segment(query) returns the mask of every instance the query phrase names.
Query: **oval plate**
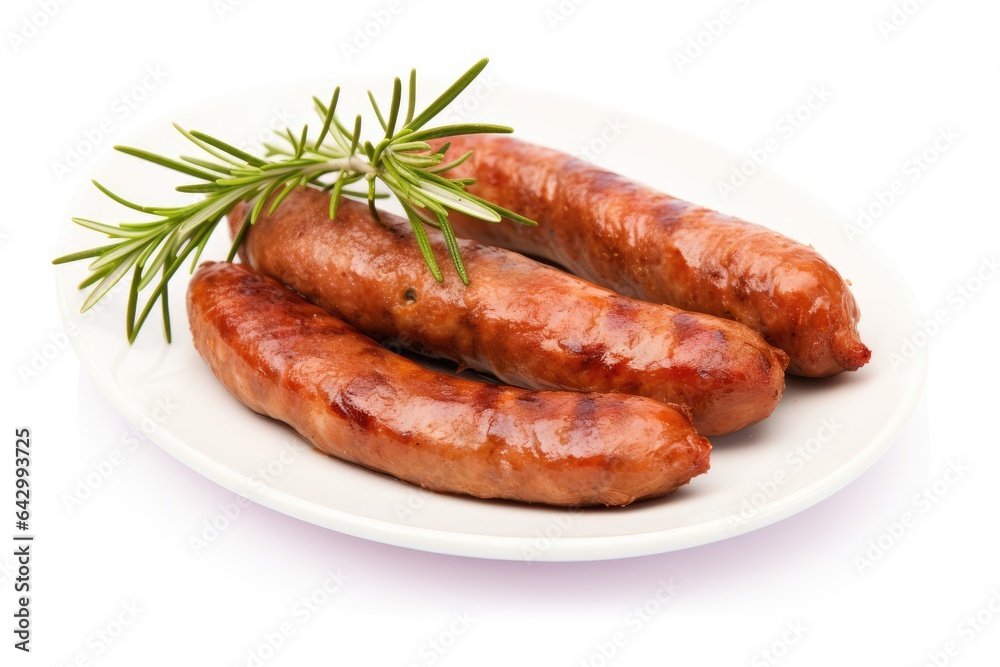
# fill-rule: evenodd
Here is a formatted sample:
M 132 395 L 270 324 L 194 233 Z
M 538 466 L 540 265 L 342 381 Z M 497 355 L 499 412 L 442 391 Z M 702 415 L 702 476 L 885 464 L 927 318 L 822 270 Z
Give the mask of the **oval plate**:
M 886 451 L 916 405 L 927 369 L 926 353 L 921 349 L 908 359 L 891 356 L 920 322 L 919 310 L 901 279 L 865 238 L 851 240 L 843 229 L 844 220 L 821 203 L 764 170 L 757 173 L 725 204 L 715 188 L 743 158 L 649 120 L 567 98 L 504 87 L 493 92 L 473 87 L 440 117 L 442 122 L 487 120 L 515 126 L 517 136 L 579 154 L 668 192 L 764 224 L 816 248 L 850 281 L 864 315 L 860 333 L 875 354 L 863 370 L 820 381 L 790 378 L 785 396 L 772 416 L 757 426 L 713 440 L 712 471 L 668 497 L 621 508 L 570 511 L 431 493 L 314 452 L 285 425 L 258 416 L 231 397 L 195 352 L 188 333 L 184 299 L 187 275 L 178 274 L 169 292 L 175 342 L 165 345 L 154 314 L 136 344 L 129 347 L 124 336 L 125 286 L 121 284 L 92 313 L 79 314 L 84 294 L 75 288 L 86 275 L 84 263 L 57 267 L 57 289 L 62 316 L 82 364 L 116 408 L 160 446 L 193 469 L 229 489 L 286 514 L 351 535 L 427 551 L 488 558 L 557 561 L 609 559 L 659 553 L 717 541 L 771 524 L 817 503 L 858 477 Z M 253 151 L 273 137 L 273 127 L 318 125 L 309 103 L 312 95 L 326 96 L 331 83 L 312 81 L 269 86 L 214 99 L 180 110 L 128 138 L 125 143 L 173 156 L 196 152 L 169 124 L 202 130 Z M 177 174 L 117 153 L 106 155 L 91 176 L 132 201 L 161 204 L 179 202 Z M 134 218 L 89 185 L 75 195 L 70 214 L 108 222 Z M 99 236 L 67 223 L 59 245 L 62 254 L 101 244 Z M 364 82 L 347 82 L 340 109 L 366 109 Z M 229 246 L 224 230 L 219 230 L 203 255 L 207 259 L 224 259 Z

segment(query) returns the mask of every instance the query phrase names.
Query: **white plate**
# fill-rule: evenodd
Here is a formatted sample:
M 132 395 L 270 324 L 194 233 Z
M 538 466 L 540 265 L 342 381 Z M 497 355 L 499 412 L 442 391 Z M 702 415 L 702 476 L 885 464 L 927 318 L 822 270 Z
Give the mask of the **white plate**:
M 230 396 L 195 352 L 188 334 L 184 302 L 185 275 L 176 277 L 170 296 L 175 342 L 166 346 L 152 317 L 134 347 L 124 341 L 124 284 L 92 315 L 77 312 L 85 295 L 75 288 L 86 272 L 83 262 L 57 268 L 58 297 L 64 320 L 82 364 L 118 410 L 176 458 L 225 487 L 292 516 L 342 532 L 382 542 L 436 552 L 490 558 L 559 561 L 619 558 L 669 551 L 720 540 L 776 522 L 823 500 L 863 472 L 888 448 L 915 406 L 927 367 L 923 349 L 895 369 L 889 360 L 919 323 L 919 313 L 904 283 L 865 239 L 848 240 L 841 217 L 767 172 L 758 173 L 727 205 L 718 200 L 715 185 L 741 158 L 646 119 L 560 97 L 506 88 L 469 90 L 444 117 L 450 121 L 473 119 L 511 124 L 519 136 L 577 153 L 588 144 L 601 163 L 674 194 L 764 223 L 816 248 L 850 280 L 864 315 L 860 331 L 874 353 L 872 363 L 860 371 L 820 382 L 790 378 L 784 398 L 771 418 L 751 429 L 715 439 L 711 472 L 669 497 L 620 509 L 569 511 L 429 493 L 307 450 L 288 428 L 254 414 Z M 313 81 L 271 86 L 212 100 L 178 111 L 122 142 L 172 155 L 194 151 L 170 126 L 170 119 L 251 148 L 270 125 L 316 123 L 308 105 L 312 95 L 326 96 L 330 83 Z M 116 192 L 142 203 L 177 201 L 175 174 L 116 153 L 106 155 L 91 175 Z M 75 196 L 70 214 L 110 222 L 135 218 L 89 186 Z M 59 252 L 77 251 L 101 243 L 102 237 L 67 223 Z M 364 84 L 347 82 L 341 110 L 362 109 Z M 221 228 L 203 257 L 223 260 L 228 245 Z

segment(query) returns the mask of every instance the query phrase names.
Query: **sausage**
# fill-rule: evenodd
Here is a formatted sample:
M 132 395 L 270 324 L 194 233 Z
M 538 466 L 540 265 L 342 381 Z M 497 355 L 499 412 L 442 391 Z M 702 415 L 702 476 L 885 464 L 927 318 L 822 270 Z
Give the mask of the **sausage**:
M 629 296 L 736 320 L 760 332 L 767 341 L 790 355 L 789 372 L 810 377 L 830 376 L 845 370 L 855 371 L 869 361 L 871 352 L 860 340 L 857 325 L 860 313 L 852 293 L 840 274 L 814 249 L 761 226 L 680 200 L 561 152 L 500 135 L 469 135 L 453 138 L 446 160 L 472 150 L 471 158 L 445 175 L 478 179 L 468 192 L 540 222 L 538 228 L 511 224 L 491 225 L 457 214 L 450 216 L 457 234 L 559 263 L 575 274 Z
M 782 394 L 787 357 L 748 328 L 730 321 L 627 298 L 521 255 L 468 240 L 459 242 L 472 284 L 464 286 L 451 267 L 442 236 L 432 229 L 427 231 L 439 262 L 449 270 L 442 285 L 430 275 L 406 220 L 384 212 L 376 223 L 366 205 L 344 199 L 334 220 L 329 220 L 329 194 L 301 187 L 287 197 L 271 216 L 262 214 L 246 234 L 240 250 L 242 260 L 380 341 L 393 339 L 418 352 L 456 361 L 464 366 L 492 373 L 506 383 L 531 388 L 630 393 L 690 407 L 696 428 L 704 435 L 724 434 L 769 416 Z M 247 212 L 244 204 L 229 215 L 234 230 Z
M 650 399 L 620 394 L 533 391 L 460 378 L 430 370 L 385 349 L 340 320 L 304 300 L 270 278 L 259 275 L 243 265 L 207 262 L 200 267 L 189 284 L 187 299 L 190 325 L 196 349 L 232 395 L 255 411 L 287 423 L 320 451 L 432 490 L 565 506 L 590 505 L 625 505 L 639 499 L 667 494 L 708 470 L 711 447 L 681 411 Z

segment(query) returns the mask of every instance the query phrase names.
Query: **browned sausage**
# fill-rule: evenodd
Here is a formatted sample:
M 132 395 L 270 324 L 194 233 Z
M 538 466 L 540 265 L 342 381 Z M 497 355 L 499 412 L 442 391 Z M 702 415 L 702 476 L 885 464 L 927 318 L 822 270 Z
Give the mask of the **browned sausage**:
M 397 339 L 409 348 L 494 374 L 506 383 L 530 388 L 625 392 L 689 406 L 698 432 L 708 435 L 727 433 L 762 419 L 771 413 L 782 394 L 787 357 L 749 329 L 730 321 L 627 298 L 516 253 L 462 240 L 459 245 L 472 282 L 465 287 L 452 270 L 441 285 L 429 273 L 406 220 L 386 213 L 378 224 L 366 205 L 344 200 L 334 221 L 328 218 L 329 194 L 302 187 L 286 198 L 273 215 L 262 215 L 247 233 L 240 254 L 254 269 L 277 279 L 375 339 Z M 449 262 L 443 239 L 434 229 L 428 231 L 440 264 Z M 234 227 L 241 221 L 246 207 L 239 207 L 229 218 Z
M 574 273 L 625 295 L 737 320 L 761 332 L 767 341 L 790 354 L 789 372 L 818 378 L 861 367 L 870 360 L 870 350 L 861 342 L 857 329 L 860 312 L 851 291 L 839 273 L 814 249 L 757 225 L 680 200 L 561 152 L 503 136 L 471 135 L 453 139 L 446 160 L 473 150 L 472 158 L 446 175 L 477 178 L 470 192 L 541 223 L 535 228 L 509 224 L 490 225 L 455 214 L 453 225 L 457 232 L 486 243 L 538 256 L 561 264 Z
M 566 506 L 602 504 L 619 506 L 672 491 L 708 469 L 710 446 L 680 411 L 653 400 L 629 395 L 534 391 L 473 381 L 428 370 L 385 349 L 336 318 L 244 265 L 208 262 L 200 267 L 188 287 L 188 312 L 196 349 L 231 393 L 254 410 L 287 423 L 321 451 L 432 490 Z

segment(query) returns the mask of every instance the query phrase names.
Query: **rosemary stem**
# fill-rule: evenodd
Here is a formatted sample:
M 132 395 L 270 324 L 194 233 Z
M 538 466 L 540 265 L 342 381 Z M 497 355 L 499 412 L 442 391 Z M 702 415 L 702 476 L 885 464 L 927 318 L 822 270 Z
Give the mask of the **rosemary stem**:
M 127 339 L 133 341 L 157 301 L 161 299 L 168 342 L 167 284 L 190 255 L 193 269 L 210 234 L 241 200 L 249 203 L 248 215 L 230 253 L 230 259 L 246 230 L 263 210 L 274 211 L 288 195 L 301 185 L 331 191 L 330 216 L 334 217 L 339 200 L 346 195 L 367 198 L 373 216 L 377 219 L 375 179 L 381 180 L 399 200 L 410 220 L 418 247 L 434 278 L 443 280 L 424 227 L 425 223 L 440 229 L 462 283 L 469 284 L 455 235 L 447 220 L 449 210 L 497 223 L 503 216 L 521 224 L 534 224 L 530 220 L 478 198 L 465 190 L 471 179 L 448 179 L 439 173 L 462 162 L 468 155 L 446 162 L 443 149 L 432 151 L 429 139 L 481 132 L 512 132 L 510 127 L 488 124 L 453 124 L 428 128 L 424 127 L 469 85 L 487 63 L 485 58 L 474 65 L 420 114 L 415 115 L 416 75 L 411 71 L 406 97 L 407 103 L 404 125 L 397 129 L 403 97 L 402 82 L 396 78 L 387 116 L 383 117 L 373 95 L 368 94 L 385 136 L 362 141 L 362 115 L 356 115 L 352 131 L 334 116 L 340 89 L 335 90 L 329 108 L 314 97 L 324 127 L 317 139 L 310 140 L 307 124 L 297 133 L 288 128 L 277 135 L 282 143 L 266 143 L 266 157 L 258 157 L 220 139 L 195 130 L 176 129 L 213 159 L 182 156 L 179 160 L 123 145 L 116 150 L 202 181 L 177 186 L 179 192 L 206 196 L 188 205 L 165 207 L 144 206 L 128 201 L 95 182 L 99 190 L 126 207 L 158 218 L 152 221 L 111 225 L 74 217 L 75 223 L 116 240 L 91 250 L 73 253 L 53 260 L 58 263 L 94 258 L 90 266 L 93 275 L 80 288 L 95 285 L 81 309 L 88 310 L 128 273 L 132 274 L 127 311 Z M 144 307 L 136 319 L 139 292 L 155 283 Z M 368 191 L 358 194 L 347 188 L 360 180 Z

